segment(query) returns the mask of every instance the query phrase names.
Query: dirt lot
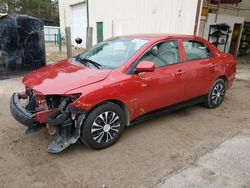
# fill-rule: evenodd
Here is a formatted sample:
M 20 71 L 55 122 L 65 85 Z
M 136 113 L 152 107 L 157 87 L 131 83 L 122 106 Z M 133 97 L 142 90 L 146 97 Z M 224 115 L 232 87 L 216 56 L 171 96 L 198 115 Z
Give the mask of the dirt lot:
M 53 63 L 53 62 L 65 59 L 67 56 L 66 51 L 66 47 L 64 46 L 63 45 L 61 51 L 59 51 L 59 47 L 54 45 L 53 43 L 47 43 L 46 46 L 46 56 L 47 64 Z M 83 52 L 84 52 L 85 49 L 82 48 L 78 48 L 72 47 L 72 54 L 75 55 L 79 54 Z
M 249 133 L 250 127 L 250 64 L 241 64 L 237 67 L 239 73 L 232 89 L 228 91 L 224 102 L 218 109 L 210 110 L 198 105 L 184 110 L 182 110 L 127 128 L 118 143 L 108 149 L 97 151 L 87 148 L 80 143 L 73 145 L 68 149 L 62 153 L 57 155 L 47 154 L 46 149 L 52 138 L 43 130 L 31 135 L 25 135 L 25 128 L 15 121 L 11 116 L 9 112 L 9 99 L 12 92 L 22 90 L 21 78 L 10 79 L 0 81 L 0 175 L 0 187 L 102 187 L 103 184 L 109 187 L 157 187 L 162 185 L 166 180 L 187 168 L 196 166 L 197 161 L 203 156 L 213 151 L 224 142 L 241 133 Z M 167 187 L 168 184 L 163 184 Z

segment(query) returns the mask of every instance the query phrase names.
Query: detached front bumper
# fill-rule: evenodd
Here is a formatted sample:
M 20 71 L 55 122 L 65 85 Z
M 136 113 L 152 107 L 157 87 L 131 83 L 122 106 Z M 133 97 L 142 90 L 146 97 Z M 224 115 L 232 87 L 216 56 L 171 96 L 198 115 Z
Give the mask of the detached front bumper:
M 45 109 L 44 111 L 40 111 L 35 113 L 31 113 L 30 111 L 25 109 L 21 104 L 20 99 L 27 99 L 26 95 L 22 93 L 14 93 L 10 100 L 10 111 L 13 117 L 19 122 L 28 128 L 26 132 L 27 134 L 38 131 L 46 126 L 49 127 L 51 126 L 56 128 L 56 131 L 58 135 L 53 142 L 49 145 L 48 150 L 49 153 L 58 153 L 62 151 L 72 144 L 76 143 L 80 136 L 81 132 L 81 127 L 84 121 L 86 115 L 86 111 L 72 107 L 69 107 L 69 100 L 66 98 L 64 98 L 58 108 L 52 109 Z M 63 111 L 64 108 L 68 110 Z
M 20 102 L 20 98 L 18 93 L 14 93 L 11 98 L 10 101 L 10 111 L 13 117 L 19 122 L 27 127 L 33 127 L 34 125 L 33 115 L 24 108 L 22 106 Z

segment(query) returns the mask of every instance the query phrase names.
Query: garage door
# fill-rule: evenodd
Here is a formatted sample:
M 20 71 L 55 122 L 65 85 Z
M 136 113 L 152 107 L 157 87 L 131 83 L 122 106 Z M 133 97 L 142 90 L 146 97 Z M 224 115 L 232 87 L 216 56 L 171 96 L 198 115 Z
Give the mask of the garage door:
M 80 38 L 83 40 L 81 47 L 86 47 L 86 37 L 87 19 L 87 11 L 85 2 L 80 4 L 74 5 L 72 7 L 72 45 L 76 46 L 75 39 L 79 37 Z

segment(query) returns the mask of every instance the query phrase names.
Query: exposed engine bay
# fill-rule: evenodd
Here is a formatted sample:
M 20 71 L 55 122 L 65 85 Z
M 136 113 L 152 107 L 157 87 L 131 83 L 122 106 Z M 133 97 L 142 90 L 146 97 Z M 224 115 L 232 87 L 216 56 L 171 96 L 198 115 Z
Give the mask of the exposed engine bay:
M 48 147 L 48 153 L 57 153 L 62 151 L 67 148 L 71 144 L 76 143 L 80 136 L 81 130 L 81 126 L 85 118 L 86 112 L 81 109 L 77 109 L 70 105 L 78 99 L 80 95 L 63 96 L 55 95 L 44 96 L 41 94 L 30 89 L 26 88 L 26 91 L 22 93 L 14 93 L 12 97 L 10 106 L 12 115 L 14 116 L 16 120 L 28 127 L 26 133 L 29 134 L 38 131 L 43 128 L 47 128 L 49 135 L 56 135 L 55 139 L 52 141 Z

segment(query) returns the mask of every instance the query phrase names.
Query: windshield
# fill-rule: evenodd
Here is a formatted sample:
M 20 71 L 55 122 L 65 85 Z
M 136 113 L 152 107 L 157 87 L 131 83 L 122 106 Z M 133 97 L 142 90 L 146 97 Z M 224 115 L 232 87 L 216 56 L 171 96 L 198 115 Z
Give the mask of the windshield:
M 93 47 L 88 51 L 87 51 L 79 56 L 80 59 L 90 60 L 99 64 L 102 68 L 107 69 L 114 69 L 119 67 L 122 65 L 129 59 L 140 49 L 149 41 L 147 40 L 134 38 L 118 37 L 120 38 L 116 38 L 102 42 Z

